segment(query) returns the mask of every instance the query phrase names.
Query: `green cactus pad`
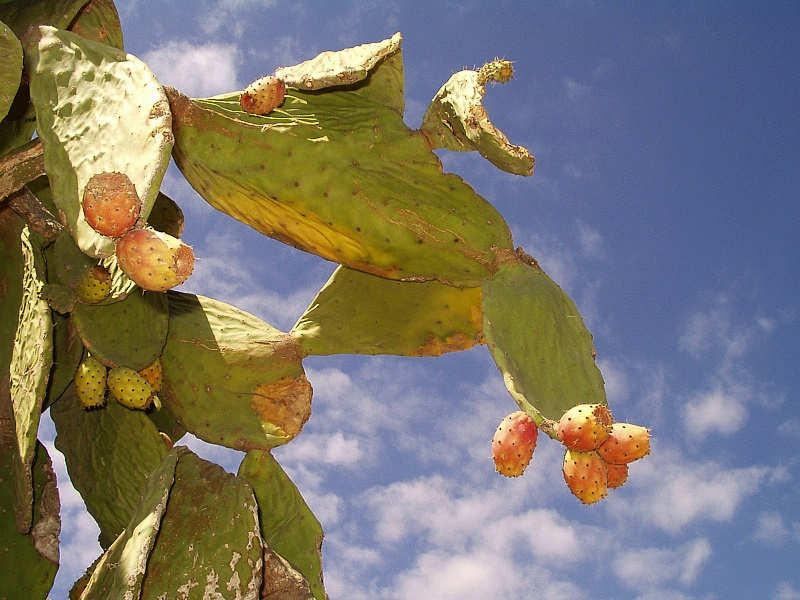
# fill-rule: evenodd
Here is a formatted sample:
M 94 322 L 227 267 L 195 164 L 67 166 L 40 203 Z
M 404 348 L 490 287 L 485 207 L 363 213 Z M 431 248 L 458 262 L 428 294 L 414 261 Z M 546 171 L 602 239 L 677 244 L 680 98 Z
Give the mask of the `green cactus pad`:
M 4 119 L 8 112 L 16 95 L 22 77 L 22 46 L 12 30 L 0 20 L 0 120 Z
M 493 125 L 482 103 L 485 92 L 486 77 L 481 72 L 491 71 L 492 63 L 488 63 L 481 71 L 465 70 L 454 74 L 440 89 L 432 101 L 423 119 L 422 130 L 434 148 L 445 148 L 458 151 L 477 151 L 500 169 L 519 175 L 533 175 L 535 159 L 526 148 L 510 144 L 506 136 Z M 508 61 L 495 61 L 495 63 L 505 63 Z
M 321 560 L 321 548 L 323 540 L 322 526 L 306 504 L 297 488 L 272 455 L 265 451 L 252 451 L 247 453 L 239 467 L 238 476 L 252 485 L 258 504 L 262 536 L 266 545 L 284 558 L 306 578 L 317 600 L 325 600 Z
M 189 452 L 182 452 L 175 471 L 175 478 L 156 540 L 148 560 L 142 588 L 142 598 L 201 598 L 228 599 L 257 598 L 262 580 L 262 544 L 259 528 L 259 514 L 253 491 L 245 481 L 226 472 L 219 466 L 201 459 Z M 181 590 L 192 590 L 184 596 Z
M 96 358 L 109 367 L 123 366 L 138 370 L 148 366 L 160 355 L 166 339 L 168 324 L 168 305 L 166 296 L 161 293 L 137 291 L 129 295 L 123 300 L 115 303 L 94 305 L 77 304 L 71 314 L 76 329 L 84 344 Z
M 543 418 L 557 421 L 566 410 L 580 403 L 606 403 L 603 378 L 595 363 L 592 339 L 574 303 L 533 260 L 520 253 L 520 260 L 503 265 L 494 279 L 483 284 L 483 304 L 484 334 L 493 357 L 504 378 L 505 384 L 517 404 L 541 426 Z M 544 431 L 552 436 L 554 432 L 548 427 Z
M 180 238 L 182 234 L 184 226 L 184 217 L 183 212 L 176 202 L 160 191 L 148 218 L 148 222 L 150 226 L 157 230 L 168 234 L 176 238 Z
M 14 490 L 13 433 L 5 430 L 6 421 L 0 418 L 0 574 L 0 599 L 34 599 L 45 598 L 53 583 L 58 567 L 59 559 L 60 505 L 55 474 L 45 447 L 41 443 L 36 444 L 33 468 L 33 511 L 32 526 L 28 534 L 20 534 L 16 529 L 14 515 L 15 494 Z
M 83 345 L 69 318 L 58 314 L 53 314 L 53 365 L 50 375 L 47 392 L 42 408 L 44 410 L 58 400 L 67 388 L 73 379 L 84 351 Z
M 119 19 L 110 0 L 59 0 L 14 0 L 0 4 L 0 20 L 6 23 L 20 39 L 29 27 L 37 25 L 49 25 L 62 29 L 74 29 L 82 37 L 102 42 L 122 49 L 122 37 Z M 30 100 L 28 84 L 23 82 L 18 91 L 7 119 L 0 123 L 0 155 L 11 149 L 28 141 L 36 128 L 36 115 Z
M 134 512 L 148 475 L 156 468 L 167 453 L 167 449 L 156 428 L 143 412 L 129 410 L 112 401 L 103 409 L 87 412 L 82 408 L 76 395 L 74 386 L 70 386 L 59 400 L 49 409 L 57 431 L 55 445 L 64 454 L 71 481 L 82 497 L 89 511 L 100 527 L 100 544 L 107 548 L 126 526 Z
M 115 6 L 113 0 L 89 0 L 79 11 L 67 29 L 86 39 L 93 40 L 118 49 L 123 49 L 123 35 L 119 16 Z
M 83 600 L 106 600 L 110 598 L 141 598 L 142 584 L 148 559 L 152 550 L 166 510 L 170 491 L 174 484 L 176 467 L 180 456 L 189 451 L 184 448 L 177 448 L 166 454 L 145 480 L 141 490 L 141 496 L 135 497 L 133 510 L 125 524 L 125 528 L 96 563 L 80 597 Z
M 292 329 L 291 334 L 297 337 L 305 355 L 322 355 L 346 353 L 361 354 L 391 354 L 413 356 L 437 356 L 443 353 L 464 350 L 482 342 L 481 288 L 456 288 L 436 282 L 414 283 L 393 281 L 339 266 Z
M 242 112 L 238 103 L 239 92 L 205 100 L 192 100 L 167 87 L 173 115 L 175 162 L 192 185 L 211 205 L 271 237 L 352 268 L 393 279 L 418 281 L 435 280 L 471 287 L 492 276 L 499 256 L 512 251 L 510 233 L 501 215 L 458 176 L 442 173 L 441 164 L 421 133 L 407 129 L 396 101 L 386 95 L 385 84 L 403 90 L 397 79 L 401 58 L 399 50 L 376 65 L 367 79 L 355 85 L 310 92 L 289 89 L 282 107 L 263 117 Z
M 41 26 L 38 40 L 33 39 L 25 46 L 26 64 L 30 64 L 31 94 L 37 113 L 37 129 L 45 145 L 45 166 L 57 206 L 64 214 L 67 226 L 80 249 L 88 255 L 99 258 L 110 256 L 114 250 L 113 240 L 99 234 L 86 223 L 81 204 L 85 187 L 92 176 L 107 172 L 123 173 L 132 180 L 142 203 L 141 218 L 146 219 L 157 195 L 160 183 L 167 166 L 172 145 L 169 108 L 161 86 L 144 63 L 121 50 L 82 38 L 70 32 Z
M 293 337 L 274 328 L 252 315 L 227 304 L 209 298 L 170 291 L 168 295 L 170 316 L 168 338 L 161 358 L 164 369 L 164 386 L 160 397 L 163 403 L 188 430 L 203 440 L 240 450 L 266 449 L 288 442 L 298 433 L 310 415 L 311 403 L 311 387 L 304 375 L 299 345 Z
M 32 499 L 31 466 L 33 460 L 40 414 L 52 361 L 52 323 L 50 310 L 46 302 L 39 297 L 45 275 L 43 257 L 37 235 L 31 234 L 25 222 L 6 206 L 0 209 L 0 333 L 0 403 L 8 404 L 9 416 L 12 420 L 16 442 L 14 453 L 17 496 L 16 515 L 19 532 L 26 532 L 30 528 Z

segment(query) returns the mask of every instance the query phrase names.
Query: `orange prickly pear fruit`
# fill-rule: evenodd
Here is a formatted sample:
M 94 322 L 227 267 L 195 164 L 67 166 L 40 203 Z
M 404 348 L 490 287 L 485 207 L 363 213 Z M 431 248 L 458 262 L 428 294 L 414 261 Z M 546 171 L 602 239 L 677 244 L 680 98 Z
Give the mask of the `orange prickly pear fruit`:
M 259 115 L 266 115 L 276 108 L 281 105 L 285 97 L 285 83 L 280 79 L 274 76 L 265 76 L 250 84 L 240 96 L 240 104 L 243 110 L 247 112 Z
M 580 404 L 569 409 L 562 416 L 557 425 L 557 434 L 562 443 L 569 449 L 583 452 L 597 449 L 610 435 L 613 418 L 607 407 L 601 404 Z
M 155 361 L 146 367 L 137 372 L 150 384 L 155 393 L 161 391 L 161 388 L 163 380 L 163 366 L 160 358 L 156 358 Z
M 492 450 L 493 458 L 497 472 L 508 477 L 516 477 L 522 475 L 530 461 L 536 445 L 538 430 L 534 421 L 524 411 L 517 411 L 505 417 L 496 430 L 492 442 Z
M 646 456 L 650 451 L 650 431 L 645 427 L 628 423 L 614 423 L 609 438 L 598 448 L 598 452 L 608 464 L 626 464 Z
M 610 489 L 620 487 L 626 482 L 628 475 L 628 466 L 625 464 L 620 465 L 614 464 L 606 464 L 608 476 L 607 487 Z
M 130 230 L 116 243 L 116 254 L 119 265 L 128 277 L 144 290 L 155 291 L 165 291 L 182 283 L 191 275 L 194 264 L 194 256 L 192 248 L 170 235 L 148 228 Z
M 84 215 L 88 223 L 94 230 L 103 235 L 114 238 L 120 237 L 132 228 L 138 219 L 141 209 L 141 201 L 131 180 L 125 174 L 116 172 L 104 172 L 95 175 L 90 178 L 85 188 L 82 203 Z
M 564 479 L 572 493 L 585 504 L 597 502 L 607 495 L 608 485 L 608 473 L 607 464 L 596 451 L 588 451 L 584 452 L 567 449 L 564 456 L 563 471 Z

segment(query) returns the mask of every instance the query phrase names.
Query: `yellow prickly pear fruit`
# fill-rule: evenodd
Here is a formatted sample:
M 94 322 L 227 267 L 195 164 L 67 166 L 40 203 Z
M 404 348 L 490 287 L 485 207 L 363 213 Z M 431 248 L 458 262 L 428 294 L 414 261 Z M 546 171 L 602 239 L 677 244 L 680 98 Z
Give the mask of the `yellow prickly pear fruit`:
M 627 464 L 623 464 L 619 465 L 615 464 L 606 464 L 608 476 L 607 487 L 610 489 L 620 487 L 626 482 L 628 475 L 628 468 Z
M 513 66 L 511 61 L 500 59 L 499 58 L 483 65 L 478 72 L 478 80 L 480 84 L 485 85 L 488 81 L 493 81 L 501 83 L 505 83 L 513 77 Z
M 524 411 L 517 411 L 505 417 L 498 427 L 492 441 L 492 450 L 493 458 L 497 472 L 508 477 L 517 477 L 523 474 L 532 457 L 536 445 L 538 430 L 534 421 Z
M 155 393 L 161 392 L 163 377 L 163 366 L 160 358 L 156 358 L 155 361 L 148 366 L 138 371 L 139 374 L 148 382 Z
M 648 455 L 650 451 L 650 431 L 645 427 L 628 423 L 614 423 L 608 438 L 597 450 L 608 464 L 627 464 Z
M 86 271 L 77 283 L 76 292 L 79 300 L 87 304 L 95 304 L 107 298 L 111 289 L 111 276 L 109 271 L 105 268 L 99 265 L 95 265 Z
M 596 449 L 608 439 L 612 429 L 613 419 L 611 414 L 607 407 L 601 404 L 580 404 L 569 409 L 562 416 L 557 425 L 557 436 L 565 446 L 570 449 L 584 452 Z
M 107 380 L 109 389 L 116 400 L 125 407 L 133 409 L 145 410 L 151 405 L 154 392 L 147 380 L 134 370 L 126 367 L 116 367 L 109 371 Z
M 107 368 L 95 359 L 91 357 L 86 357 L 79 365 L 74 380 L 75 381 L 76 393 L 81 404 L 86 409 L 90 409 L 102 407 L 105 403 L 106 380 Z

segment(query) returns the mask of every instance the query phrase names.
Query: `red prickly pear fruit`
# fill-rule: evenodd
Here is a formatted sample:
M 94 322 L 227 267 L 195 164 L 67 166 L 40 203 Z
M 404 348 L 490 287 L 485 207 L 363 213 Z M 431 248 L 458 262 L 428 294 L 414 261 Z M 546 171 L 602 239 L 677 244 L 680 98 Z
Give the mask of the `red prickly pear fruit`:
M 613 418 L 607 407 L 601 404 L 582 404 L 572 407 L 563 414 L 557 425 L 557 436 L 568 449 L 582 451 L 596 450 L 610 435 Z
M 524 411 L 517 411 L 505 417 L 497 428 L 492 441 L 492 450 L 493 458 L 497 472 L 508 477 L 516 477 L 522 475 L 530 461 L 536 445 L 538 430 L 534 421 Z
M 101 407 L 105 405 L 105 398 L 107 371 L 106 367 L 94 358 L 87 356 L 79 365 L 74 380 L 76 394 L 82 406 L 87 410 Z
M 153 400 L 154 392 L 148 382 L 134 370 L 126 367 L 118 367 L 110 369 L 107 379 L 109 389 L 111 393 L 118 402 L 127 408 L 143 410 L 149 408 Z
M 589 451 L 585 452 L 567 449 L 565 453 L 563 465 L 563 473 L 566 484 L 574 495 L 585 504 L 589 504 L 599 501 L 607 495 L 608 483 L 608 473 L 607 464 L 596 451 Z
M 116 254 L 119 266 L 138 286 L 145 290 L 163 292 L 184 282 L 192 273 L 194 262 L 194 255 L 191 247 L 167 234 L 147 228 L 129 230 L 116 244 Z
M 626 482 L 628 475 L 628 466 L 625 464 L 620 465 L 616 464 L 607 464 L 607 486 L 609 489 L 613 488 L 617 488 L 621 486 Z
M 280 79 L 274 76 L 265 76 L 250 84 L 240 96 L 240 104 L 243 110 L 249 113 L 260 115 L 266 115 L 276 108 L 281 105 L 285 97 L 285 83 Z
M 78 280 L 76 288 L 76 293 L 80 301 L 87 304 L 95 304 L 107 298 L 111 289 L 111 275 L 107 269 L 99 265 L 95 265 L 86 271 L 82 277 Z
M 127 175 L 116 172 L 105 172 L 94 175 L 90 178 L 85 188 L 82 203 L 84 215 L 88 223 L 94 230 L 103 235 L 114 238 L 120 237 L 132 228 L 138 219 L 141 208 L 141 202 L 134 185 Z
M 646 456 L 650 451 L 650 431 L 645 427 L 628 423 L 614 423 L 609 438 L 597 450 L 608 464 L 626 464 Z
M 163 365 L 160 358 L 156 358 L 155 361 L 148 366 L 138 371 L 138 372 L 150 385 L 155 392 L 161 391 L 163 379 Z

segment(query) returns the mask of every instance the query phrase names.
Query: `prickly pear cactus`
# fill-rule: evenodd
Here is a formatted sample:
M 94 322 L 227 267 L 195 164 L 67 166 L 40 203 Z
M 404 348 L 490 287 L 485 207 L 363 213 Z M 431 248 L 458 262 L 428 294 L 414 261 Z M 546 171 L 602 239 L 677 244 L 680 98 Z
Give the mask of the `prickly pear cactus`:
M 627 465 L 650 453 L 648 428 L 612 421 L 592 341 L 574 303 L 513 240 L 503 217 L 458 176 L 446 174 L 433 150 L 476 151 L 504 171 L 531 176 L 535 159 L 493 125 L 482 103 L 488 85 L 507 82 L 514 74 L 511 62 L 498 59 L 452 75 L 432 100 L 419 131 L 404 124 L 402 36 L 320 55 L 266 75 L 242 90 L 200 100 L 162 86 L 144 63 L 123 51 L 119 17 L 112 0 L 0 1 L 0 159 L 3 164 L 0 215 L 0 598 L 45 599 L 58 565 L 59 506 L 55 480 L 45 448 L 36 438 L 40 412 L 49 409 L 72 482 L 99 526 L 103 552 L 69 594 L 83 600 L 178 597 L 326 599 L 322 569 L 323 528 L 270 450 L 297 437 L 311 414 L 312 389 L 303 367 L 304 357 L 346 353 L 436 356 L 486 344 L 517 407 L 496 430 L 491 451 L 499 474 L 516 477 L 537 466 L 533 456 L 539 430 L 566 445 L 560 478 L 581 502 L 594 504 L 627 480 Z M 179 205 L 158 190 L 171 154 L 188 181 L 211 205 L 268 236 L 339 265 L 288 334 L 227 303 L 171 289 L 191 275 L 195 256 L 181 238 L 185 218 Z M 185 433 L 247 453 L 235 476 L 196 456 L 179 442 Z

